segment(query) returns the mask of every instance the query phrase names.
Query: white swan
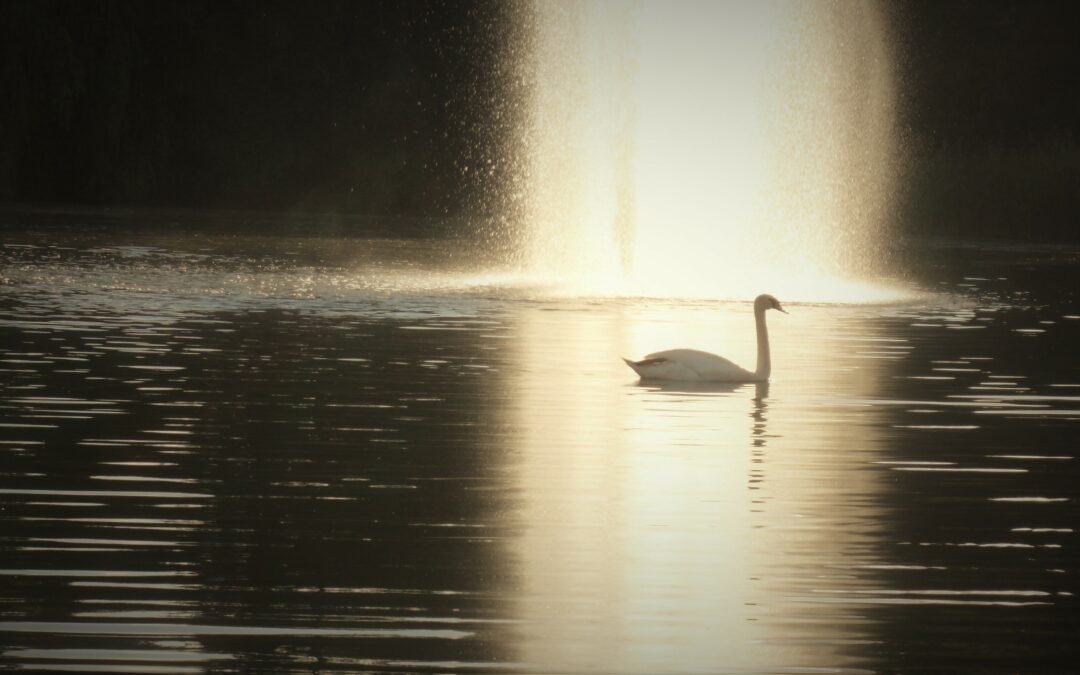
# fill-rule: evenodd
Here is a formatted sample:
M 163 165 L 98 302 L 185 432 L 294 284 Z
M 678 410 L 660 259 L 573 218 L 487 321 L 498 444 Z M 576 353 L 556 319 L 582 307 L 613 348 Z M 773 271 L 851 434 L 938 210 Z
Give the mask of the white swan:
M 765 318 L 765 312 L 769 309 L 775 309 L 787 314 L 776 297 L 764 293 L 754 300 L 754 314 L 757 337 L 757 358 L 756 369 L 752 372 L 740 367 L 727 359 L 710 353 L 692 349 L 674 349 L 650 354 L 640 361 L 624 360 L 643 380 L 666 380 L 712 382 L 767 382 L 771 372 L 770 348 Z

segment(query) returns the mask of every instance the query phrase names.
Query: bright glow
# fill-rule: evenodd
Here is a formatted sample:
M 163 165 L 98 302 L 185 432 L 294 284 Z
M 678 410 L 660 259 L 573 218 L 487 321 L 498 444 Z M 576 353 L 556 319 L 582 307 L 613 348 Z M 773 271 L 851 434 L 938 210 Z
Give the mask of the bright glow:
M 572 3 L 537 2 L 533 9 L 534 47 L 529 71 L 534 79 L 528 149 L 524 274 L 538 283 L 553 281 L 570 293 L 713 298 L 747 298 L 768 290 L 786 300 L 864 301 L 894 298 L 898 293 L 877 283 L 881 235 L 893 183 L 894 149 L 891 71 L 880 14 L 868 3 L 753 2 L 625 2 L 621 0 L 590 0 Z
M 834 339 L 837 307 L 804 311 L 774 322 L 777 382 L 772 386 L 729 383 L 642 386 L 612 353 L 639 354 L 674 344 L 716 347 L 739 362 L 753 362 L 753 316 L 747 304 L 707 307 L 702 303 L 607 303 L 595 311 L 549 311 L 549 307 L 518 306 L 513 337 L 507 344 L 511 361 L 526 366 L 507 371 L 505 405 L 505 451 L 515 482 L 517 528 L 505 541 L 520 584 L 513 611 L 520 661 L 533 671 L 566 673 L 777 672 L 795 662 L 808 671 L 846 666 L 845 640 L 866 638 L 851 607 L 835 601 L 831 588 L 862 589 L 873 576 L 826 568 L 821 560 L 874 562 L 872 542 L 880 540 L 887 484 L 870 462 L 883 443 L 880 424 L 820 412 L 828 392 L 845 391 L 870 396 L 893 363 L 885 359 L 864 359 L 855 367 L 835 354 L 854 343 Z M 874 345 L 875 334 L 865 333 L 858 343 Z

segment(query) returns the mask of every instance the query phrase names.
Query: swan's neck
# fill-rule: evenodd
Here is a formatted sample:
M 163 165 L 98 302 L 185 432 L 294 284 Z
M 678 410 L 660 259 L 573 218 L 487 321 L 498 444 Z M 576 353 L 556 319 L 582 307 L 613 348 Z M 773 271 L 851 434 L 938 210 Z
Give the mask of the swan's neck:
M 756 379 L 761 380 L 766 380 L 770 377 L 771 371 L 771 359 L 768 332 L 765 319 L 765 309 L 755 309 L 755 318 L 757 342 L 757 359 L 755 373 Z

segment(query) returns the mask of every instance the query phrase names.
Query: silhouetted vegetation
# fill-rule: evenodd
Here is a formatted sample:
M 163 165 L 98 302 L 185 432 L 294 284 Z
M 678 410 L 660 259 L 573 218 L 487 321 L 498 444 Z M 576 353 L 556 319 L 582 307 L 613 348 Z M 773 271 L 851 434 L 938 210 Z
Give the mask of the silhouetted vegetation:
M 1065 135 L 1058 138 L 1049 137 L 1040 143 L 989 146 L 970 150 L 957 150 L 947 147 L 916 154 L 906 177 L 899 221 L 906 230 L 913 233 L 955 236 L 970 234 L 1000 238 L 1080 240 L 1080 147 L 1073 136 Z
M 1080 238 L 1080 100 L 1076 90 L 1080 79 L 1079 4 L 1061 1 L 973 0 L 908 0 L 899 6 L 902 64 L 901 71 L 910 161 L 899 219 L 908 231 L 939 234 L 978 234 L 999 237 Z
M 483 3 L 322 0 L 313 4 L 282 0 L 163 0 L 159 2 L 71 0 L 8 0 L 0 3 L 0 83 L 7 96 L 0 118 L 0 200 L 15 201 L 323 209 L 359 212 L 439 212 L 458 208 L 460 176 L 477 153 L 476 115 L 495 94 L 478 74 L 488 67 L 496 46 L 490 23 L 499 13 Z
M 520 111 L 507 103 L 518 83 L 501 53 L 513 43 L 513 2 L 496 0 L 321 0 L 315 4 L 287 0 L 0 0 L 0 202 L 175 206 L 411 215 L 499 212 L 499 201 L 476 199 L 513 158 L 503 142 Z M 904 132 L 909 161 L 898 217 L 909 231 L 1074 237 L 1080 215 L 1080 182 L 1078 137 L 1080 64 L 1080 4 L 1055 0 L 904 0 L 889 5 L 898 31 Z

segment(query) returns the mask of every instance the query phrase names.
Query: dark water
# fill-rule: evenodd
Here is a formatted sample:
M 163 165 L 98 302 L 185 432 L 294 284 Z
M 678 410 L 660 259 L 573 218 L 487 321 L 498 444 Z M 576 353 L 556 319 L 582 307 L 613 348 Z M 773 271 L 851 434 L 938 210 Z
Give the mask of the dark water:
M 7 227 L 0 254 L 0 664 L 7 669 L 157 673 L 443 671 L 771 673 L 844 672 L 1070 672 L 1076 666 L 1080 391 L 1080 250 L 924 244 L 914 299 L 881 305 L 790 303 L 791 316 L 770 316 L 775 374 L 769 387 L 641 387 L 619 359 L 670 346 L 698 346 L 753 363 L 753 336 L 748 304 L 553 297 L 457 269 L 470 252 L 423 240 L 221 236 L 204 231 L 150 236 L 113 228 L 21 228 Z

